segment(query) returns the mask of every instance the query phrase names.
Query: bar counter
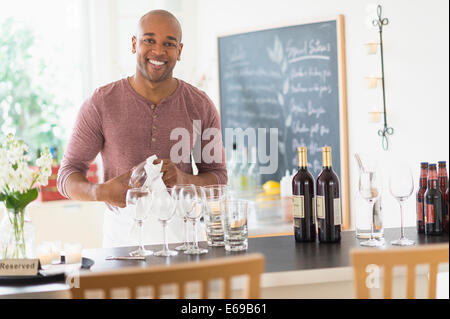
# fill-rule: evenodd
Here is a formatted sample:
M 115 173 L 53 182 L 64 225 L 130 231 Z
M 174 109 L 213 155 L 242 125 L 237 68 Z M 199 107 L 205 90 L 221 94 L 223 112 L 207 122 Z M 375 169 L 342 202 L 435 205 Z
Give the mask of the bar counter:
M 173 257 L 162 257 L 148 256 L 145 261 L 104 260 L 108 256 L 125 256 L 137 247 L 120 247 L 116 248 L 88 249 L 83 251 L 83 256 L 94 260 L 95 264 L 91 267 L 90 271 L 96 272 L 127 267 L 151 267 L 155 265 L 171 265 L 183 262 L 196 262 L 214 258 L 259 252 L 265 256 L 265 270 L 262 276 L 261 286 L 262 290 L 262 298 L 353 298 L 352 273 L 350 254 L 351 249 L 362 249 L 354 231 L 343 231 L 340 244 L 310 243 L 296 243 L 292 235 L 265 237 L 249 238 L 249 249 L 245 252 L 226 252 L 223 247 L 208 247 L 204 241 L 199 245 L 208 249 L 210 253 L 202 255 L 186 255 L 181 253 Z M 0 287 L 0 298 L 11 297 L 52 297 L 67 297 L 68 286 L 62 283 L 36 286 L 16 287 Z M 416 241 L 417 245 L 424 245 L 449 242 L 448 234 L 432 237 L 426 237 L 421 234 L 417 234 L 415 227 L 405 228 L 405 233 L 408 238 Z M 390 241 L 400 237 L 400 228 L 385 229 L 385 237 L 386 245 L 381 249 L 392 248 Z M 161 249 L 163 245 L 153 245 L 145 247 L 154 251 Z M 440 271 L 448 271 L 448 266 L 440 267 Z M 170 244 L 169 248 L 174 248 L 178 244 Z M 418 271 L 418 275 L 427 273 L 424 271 Z M 405 275 L 399 272 L 399 276 Z

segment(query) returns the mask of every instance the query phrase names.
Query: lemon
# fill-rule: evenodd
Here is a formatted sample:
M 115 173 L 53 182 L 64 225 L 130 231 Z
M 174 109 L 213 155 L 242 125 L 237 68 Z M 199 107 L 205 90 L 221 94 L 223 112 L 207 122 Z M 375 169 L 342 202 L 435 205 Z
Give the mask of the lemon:
M 262 188 L 264 189 L 265 193 L 265 195 L 275 195 L 280 193 L 280 183 L 275 181 L 269 180 L 264 184 Z

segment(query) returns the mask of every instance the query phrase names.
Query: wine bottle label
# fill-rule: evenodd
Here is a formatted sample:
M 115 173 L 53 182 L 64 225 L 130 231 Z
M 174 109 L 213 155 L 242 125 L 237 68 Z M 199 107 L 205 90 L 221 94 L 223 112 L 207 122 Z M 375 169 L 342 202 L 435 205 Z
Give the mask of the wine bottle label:
M 334 225 L 341 225 L 341 205 L 340 198 L 335 198 L 334 201 Z
M 424 218 L 423 203 L 420 199 L 416 202 L 417 219 L 417 221 L 423 221 Z
M 312 199 L 312 210 L 313 214 L 312 219 L 313 224 L 315 224 L 316 216 L 316 199 L 314 196 Z
M 320 219 L 324 219 L 325 217 L 325 207 L 324 203 L 325 201 L 324 196 L 317 196 L 316 199 L 316 208 L 317 218 Z
M 434 223 L 434 205 L 432 204 L 426 204 L 426 215 L 427 223 Z
M 294 195 L 293 198 L 293 214 L 294 218 L 304 218 L 304 197 L 303 195 L 297 196 Z

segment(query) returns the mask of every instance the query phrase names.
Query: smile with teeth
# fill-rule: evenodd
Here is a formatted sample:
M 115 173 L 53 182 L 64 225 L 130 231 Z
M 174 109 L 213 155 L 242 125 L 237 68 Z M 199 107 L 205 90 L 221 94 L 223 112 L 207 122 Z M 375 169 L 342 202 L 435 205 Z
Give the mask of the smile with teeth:
M 164 62 L 155 60 L 147 59 L 148 62 L 151 62 L 149 63 L 156 67 L 159 67 L 167 63 L 168 62 Z

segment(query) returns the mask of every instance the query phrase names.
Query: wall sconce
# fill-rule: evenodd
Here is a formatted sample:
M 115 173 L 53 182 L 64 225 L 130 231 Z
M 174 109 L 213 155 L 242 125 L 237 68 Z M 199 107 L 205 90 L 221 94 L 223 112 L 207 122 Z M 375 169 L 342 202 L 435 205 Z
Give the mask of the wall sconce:
M 367 87 L 370 89 L 377 88 L 379 82 L 381 82 L 382 78 L 383 77 L 371 76 L 370 77 L 366 77 L 367 83 Z
M 383 111 L 375 110 L 371 110 L 373 111 L 369 111 L 369 122 L 372 123 L 379 123 L 381 121 L 381 117 L 384 112 Z
M 369 55 L 373 55 L 377 53 L 379 44 L 378 42 L 369 42 L 365 44 L 368 56 Z
M 380 49 L 381 67 L 381 77 L 367 77 L 368 87 L 371 88 L 376 88 L 380 80 L 381 84 L 383 96 L 383 111 L 384 112 L 377 111 L 369 112 L 369 120 L 376 122 L 380 121 L 374 121 L 383 113 L 384 117 L 384 124 L 383 128 L 378 131 L 378 135 L 382 138 L 382 146 L 384 150 L 388 150 L 389 144 L 388 140 L 388 136 L 394 134 L 394 129 L 387 124 L 386 109 L 385 85 L 384 80 L 385 79 L 384 72 L 383 46 L 382 35 L 382 28 L 389 23 L 389 19 L 381 17 L 382 11 L 381 5 L 377 5 L 377 13 L 378 19 L 373 20 L 372 23 L 374 26 L 378 26 L 379 32 L 379 42 L 370 42 L 366 43 L 367 54 L 376 54 L 378 45 Z

